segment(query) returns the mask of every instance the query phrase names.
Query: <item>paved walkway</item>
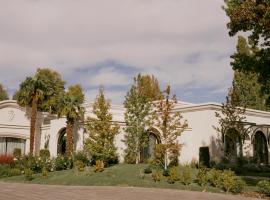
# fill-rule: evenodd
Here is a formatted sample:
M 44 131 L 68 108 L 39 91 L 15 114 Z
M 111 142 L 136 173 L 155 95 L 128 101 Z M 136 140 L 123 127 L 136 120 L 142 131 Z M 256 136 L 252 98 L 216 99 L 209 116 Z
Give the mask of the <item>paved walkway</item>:
M 28 184 L 8 183 L 0 182 L 0 200 L 67 200 L 69 199 L 74 200 L 177 200 L 243 200 L 247 200 L 252 198 L 247 198 L 238 196 L 219 194 L 196 192 L 184 191 L 165 189 L 132 188 L 132 187 L 127 188 L 121 187 L 107 187 L 68 186 L 37 185 L 32 184 Z

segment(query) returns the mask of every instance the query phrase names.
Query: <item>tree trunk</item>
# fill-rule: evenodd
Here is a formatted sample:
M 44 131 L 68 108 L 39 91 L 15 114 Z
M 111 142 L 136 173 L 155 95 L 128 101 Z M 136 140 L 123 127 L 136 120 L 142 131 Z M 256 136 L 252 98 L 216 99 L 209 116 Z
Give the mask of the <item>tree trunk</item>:
M 34 146 L 35 134 L 36 125 L 37 113 L 37 97 L 34 97 L 33 101 L 32 102 L 31 114 L 30 127 L 30 154 L 33 155 Z
M 67 126 L 66 131 L 67 135 L 66 148 L 66 152 L 67 156 L 71 157 L 73 154 L 73 134 L 74 120 L 68 119 L 67 122 Z
M 168 167 L 168 161 L 167 154 L 167 150 L 165 150 L 164 155 L 164 170 L 166 171 Z

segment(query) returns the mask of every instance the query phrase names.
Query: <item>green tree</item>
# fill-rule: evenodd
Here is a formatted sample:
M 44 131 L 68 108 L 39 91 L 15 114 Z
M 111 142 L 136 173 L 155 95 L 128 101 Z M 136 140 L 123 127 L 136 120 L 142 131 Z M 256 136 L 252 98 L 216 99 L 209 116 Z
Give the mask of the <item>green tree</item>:
M 110 112 L 110 102 L 107 100 L 105 98 L 104 92 L 102 88 L 100 88 L 99 93 L 93 105 L 93 110 L 94 117 L 88 117 L 86 126 L 89 136 L 85 143 L 85 147 L 87 151 L 88 151 L 92 158 L 93 164 L 97 160 L 102 160 L 106 166 L 117 163 L 118 159 L 117 150 L 114 144 L 115 137 L 119 132 L 119 128 L 120 128 L 118 124 L 112 122 L 112 115 Z
M 8 96 L 7 92 L 4 88 L 2 84 L 0 84 L 0 101 L 7 100 L 9 99 Z
M 138 163 L 141 161 L 140 154 L 141 150 L 148 145 L 148 140 L 147 127 L 149 127 L 151 123 L 151 111 L 152 103 L 149 96 L 146 95 L 144 88 L 142 83 L 144 80 L 140 74 L 134 78 L 134 82 L 127 94 L 125 98 L 124 105 L 126 109 L 125 116 L 125 124 L 126 122 L 124 141 L 126 145 L 125 154 L 125 161 L 128 163 Z
M 83 120 L 84 113 L 84 109 L 83 105 L 84 101 L 84 94 L 81 86 L 77 84 L 78 85 L 73 85 L 68 88 L 68 89 L 60 99 L 58 103 L 58 108 L 57 108 L 59 117 L 60 116 L 65 116 L 67 121 L 66 120 L 67 125 L 66 130 L 67 136 L 66 149 L 66 153 L 69 157 L 73 155 L 74 147 L 73 135 L 75 122 L 76 124 L 79 120 Z
M 170 158 L 170 157 L 174 157 L 175 150 L 177 150 L 177 156 L 180 149 L 180 145 L 177 140 L 177 136 L 178 138 L 188 126 L 188 124 L 186 120 L 182 121 L 183 117 L 181 116 L 180 112 L 174 112 L 173 110 L 177 102 L 176 97 L 174 94 L 171 98 L 170 93 L 170 86 L 167 86 L 166 90 L 165 91 L 164 98 L 154 103 L 155 107 L 155 111 L 154 124 L 160 131 L 160 134 L 161 144 L 159 144 L 160 148 L 163 149 L 163 154 L 162 152 L 164 163 L 163 161 L 164 169 L 165 170 L 167 170 Z
M 33 154 L 35 137 L 36 128 L 37 112 L 40 111 L 53 111 L 56 106 L 56 101 L 51 99 L 56 99 L 63 92 L 64 86 L 64 82 L 61 78 L 61 75 L 57 72 L 47 68 L 42 69 L 38 69 L 36 73 L 33 77 L 27 77 L 20 85 L 19 89 L 16 93 L 17 101 L 20 106 L 27 107 L 31 107 L 30 122 L 30 154 Z
M 247 72 L 256 73 L 258 77 L 258 81 L 262 84 L 262 91 L 266 94 L 270 94 L 270 55 L 270 28 L 269 24 L 270 18 L 270 0 L 225 0 L 225 4 L 224 9 L 226 13 L 230 20 L 227 26 L 229 30 L 229 35 L 233 36 L 242 31 L 247 33 L 248 37 L 248 45 L 246 45 L 245 51 L 238 51 L 232 56 L 233 60 L 232 65 L 235 70 Z M 268 103 L 270 103 L 270 99 L 268 96 Z

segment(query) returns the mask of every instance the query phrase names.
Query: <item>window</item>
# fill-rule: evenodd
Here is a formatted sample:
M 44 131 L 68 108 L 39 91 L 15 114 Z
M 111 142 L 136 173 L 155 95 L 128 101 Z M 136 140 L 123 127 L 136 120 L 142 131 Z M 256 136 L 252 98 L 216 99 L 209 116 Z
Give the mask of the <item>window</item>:
M 17 148 L 21 149 L 22 154 L 26 153 L 25 152 L 25 139 L 16 138 L 4 137 L 0 137 L 0 155 L 12 155 L 15 148 Z

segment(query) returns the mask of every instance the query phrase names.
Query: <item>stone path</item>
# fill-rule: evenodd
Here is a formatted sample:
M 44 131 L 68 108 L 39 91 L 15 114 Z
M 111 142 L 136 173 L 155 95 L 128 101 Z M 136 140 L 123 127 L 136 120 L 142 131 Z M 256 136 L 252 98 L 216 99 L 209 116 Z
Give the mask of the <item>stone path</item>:
M 64 186 L 42 185 L 26 184 L 12 183 L 0 182 L 0 200 L 69 200 L 67 199 L 76 200 L 247 200 L 252 199 L 239 196 L 219 194 L 209 193 L 195 192 L 164 189 L 135 188 L 129 187 L 127 188 L 123 187 L 119 187 L 77 186 Z

